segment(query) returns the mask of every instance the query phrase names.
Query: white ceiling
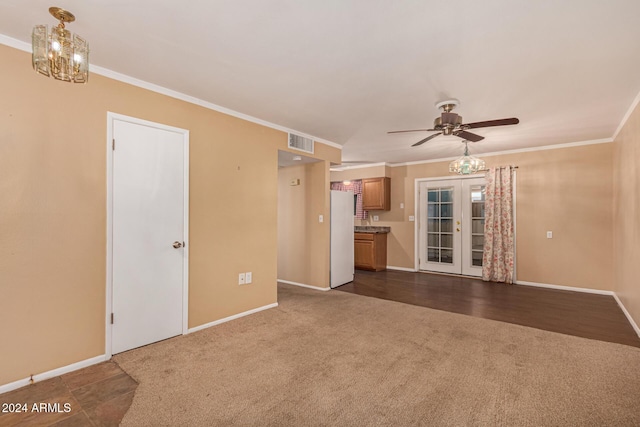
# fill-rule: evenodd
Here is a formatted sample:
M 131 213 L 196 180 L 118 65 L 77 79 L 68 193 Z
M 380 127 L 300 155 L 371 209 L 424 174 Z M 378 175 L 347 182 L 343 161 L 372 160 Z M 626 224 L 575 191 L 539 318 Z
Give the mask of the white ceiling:
M 487 139 L 469 147 L 474 154 L 611 138 L 640 90 L 640 0 L 461 0 L 450 2 L 426 0 L 404 1 L 348 0 L 194 0 L 185 2 L 150 0 L 1 0 L 0 5 L 0 34 L 29 43 L 34 24 L 56 24 L 47 7 L 58 6 L 72 11 L 78 19 L 66 27 L 86 38 L 91 45 L 90 63 L 204 100 L 260 119 L 343 145 L 344 161 L 405 162 L 458 156 L 462 150 L 459 138 L 440 136 L 416 149 L 409 146 L 430 133 L 386 134 L 389 130 L 429 128 L 439 112 L 433 104 L 452 97 L 462 101 L 457 110 L 466 123 L 518 116 L 520 125 L 476 130 Z

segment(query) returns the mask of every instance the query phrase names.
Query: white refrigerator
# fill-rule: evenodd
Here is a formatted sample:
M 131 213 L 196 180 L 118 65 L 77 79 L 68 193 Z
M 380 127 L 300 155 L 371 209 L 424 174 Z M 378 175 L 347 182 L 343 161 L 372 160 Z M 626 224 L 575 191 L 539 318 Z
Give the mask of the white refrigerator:
M 353 281 L 354 275 L 354 192 L 349 192 L 330 190 L 331 207 L 330 230 L 330 287 L 334 288 Z

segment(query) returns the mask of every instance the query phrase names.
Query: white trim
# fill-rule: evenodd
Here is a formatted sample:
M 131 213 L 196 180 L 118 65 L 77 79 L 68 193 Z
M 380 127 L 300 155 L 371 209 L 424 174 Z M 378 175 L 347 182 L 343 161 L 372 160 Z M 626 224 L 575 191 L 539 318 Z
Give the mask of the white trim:
M 576 287 L 548 284 L 532 282 L 518 280 L 514 284 L 521 285 L 553 289 L 571 291 L 578 292 L 595 294 L 604 295 L 615 295 L 612 291 L 601 290 L 595 289 Z
M 283 283 L 307 288 L 322 291 L 330 291 L 331 289 L 330 287 L 324 288 L 319 287 L 305 284 L 296 282 L 289 281 L 285 280 L 277 279 L 277 281 Z
M 633 318 L 631 316 L 624 305 L 615 292 L 613 292 L 613 296 L 614 298 L 625 315 L 638 336 L 640 337 L 640 328 Z
M 107 111 L 107 232 L 107 256 L 106 265 L 107 269 L 106 280 L 105 345 L 105 355 L 110 358 L 112 354 L 112 327 L 110 319 L 113 307 L 113 286 L 112 279 L 113 257 L 112 249 L 113 245 L 113 155 L 112 142 L 114 137 L 113 132 L 114 121 L 116 120 L 173 132 L 183 135 L 184 143 L 183 165 L 184 183 L 184 211 L 183 236 L 185 244 L 183 251 L 183 300 L 182 333 L 186 334 L 188 330 L 188 311 L 189 267 L 189 249 L 190 245 L 189 238 L 189 140 L 190 134 L 188 130 Z
M 519 149 L 485 153 L 476 153 L 477 156 L 483 157 L 487 157 L 510 154 L 558 149 L 575 147 L 598 144 L 609 143 L 613 142 L 613 138 L 604 138 L 600 139 L 583 141 L 568 143 L 534 147 Z M 460 156 L 454 157 L 427 160 L 388 164 L 389 167 L 397 167 L 431 163 L 435 163 L 449 161 L 457 159 Z
M 100 355 L 95 357 L 87 359 L 65 366 L 41 373 L 32 375 L 34 383 L 49 379 L 96 364 L 109 360 L 110 358 L 105 355 Z M 28 385 L 32 383 L 32 378 L 25 378 L 4 385 L 0 385 L 0 394 L 8 392 Z
M 477 156 L 487 157 L 528 152 L 543 151 L 557 149 L 568 148 L 613 142 L 617 133 L 613 137 L 575 142 L 525 148 L 484 153 L 476 153 Z M 398 167 L 443 162 L 455 160 L 460 156 L 455 157 L 450 157 L 407 162 L 395 163 L 377 163 L 365 165 L 347 166 L 337 166 L 331 169 L 333 171 L 343 171 L 355 169 L 379 166 L 383 165 L 391 168 Z M 640 93 L 632 106 L 635 107 L 640 100 Z M 630 115 L 633 109 L 628 114 Z
M 420 182 L 450 180 L 459 180 L 480 178 L 484 178 L 485 174 L 474 174 L 470 175 L 453 175 L 441 177 L 414 178 L 414 183 L 414 258 L 415 272 L 421 271 L 419 263 L 419 228 L 420 224 L 419 211 L 419 188 Z
M 10 47 L 30 53 L 32 53 L 32 46 L 27 43 L 10 37 L 2 34 L 0 34 L 0 43 Z
M 189 334 L 195 332 L 233 320 L 265 310 L 277 307 L 278 302 L 260 307 L 240 313 L 221 319 L 201 325 L 189 329 L 185 332 Z
M 376 163 L 364 164 L 349 166 L 339 166 L 341 165 L 335 166 L 330 168 L 330 171 L 337 172 L 339 172 L 354 169 L 368 168 L 372 167 L 389 166 L 389 164 L 385 162 L 380 162 Z M 344 162 L 348 163 L 348 160 Z
M 393 270 L 411 272 L 417 272 L 418 270 L 411 268 L 400 267 L 392 266 L 387 265 L 386 268 L 389 270 Z
M 637 106 L 640 102 L 640 91 L 636 96 L 626 113 L 621 121 L 612 138 L 615 141 L 622 129 Z
M 151 83 L 141 80 L 95 65 L 90 65 L 90 73 L 94 73 L 112 79 L 177 99 L 244 120 L 288 133 L 295 133 L 312 139 L 317 142 L 342 150 L 342 145 L 292 129 L 235 111 L 222 106 Z M 25 42 L 0 34 L 0 43 L 26 52 L 31 53 L 32 49 L 31 45 Z

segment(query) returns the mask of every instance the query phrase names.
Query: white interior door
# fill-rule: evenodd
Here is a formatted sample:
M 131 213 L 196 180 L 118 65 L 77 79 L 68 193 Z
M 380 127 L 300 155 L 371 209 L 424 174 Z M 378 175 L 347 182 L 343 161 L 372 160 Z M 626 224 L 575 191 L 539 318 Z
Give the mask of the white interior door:
M 341 191 L 331 190 L 330 194 L 331 202 L 330 235 L 331 239 L 330 244 L 331 249 L 330 256 L 330 287 L 334 288 L 353 281 L 355 268 L 354 263 L 354 193 L 350 191 L 346 192 Z
M 484 238 L 484 178 L 475 178 L 471 179 L 456 179 L 436 181 L 423 181 L 419 183 L 419 266 L 420 270 L 477 276 L 482 276 L 482 253 Z
M 113 322 L 111 331 L 112 343 L 111 350 L 113 354 L 182 334 L 183 330 L 183 302 L 185 286 L 186 257 L 184 244 L 186 240 L 185 213 L 185 157 L 187 140 L 184 133 L 115 119 L 112 130 L 115 147 L 112 153 L 112 245 L 112 304 Z

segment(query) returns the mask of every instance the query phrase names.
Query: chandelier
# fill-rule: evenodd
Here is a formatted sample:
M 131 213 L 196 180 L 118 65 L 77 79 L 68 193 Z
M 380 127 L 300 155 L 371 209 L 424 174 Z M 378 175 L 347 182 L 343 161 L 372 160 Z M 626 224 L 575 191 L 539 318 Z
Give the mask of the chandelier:
M 60 22 L 56 27 L 52 27 L 49 33 L 46 25 L 38 25 L 33 28 L 32 37 L 32 63 L 35 71 L 49 77 L 53 77 L 58 80 L 77 83 L 87 83 L 89 74 L 88 52 L 89 54 L 88 44 L 85 39 L 65 29 L 65 23 L 73 22 L 76 18 L 73 14 L 59 7 L 49 7 L 49 13 Z
M 449 171 L 452 173 L 456 173 L 462 175 L 466 175 L 476 173 L 480 170 L 485 169 L 485 161 L 483 160 L 469 155 L 468 150 L 468 141 L 462 141 L 465 145 L 464 155 L 461 157 L 451 162 L 449 166 Z

